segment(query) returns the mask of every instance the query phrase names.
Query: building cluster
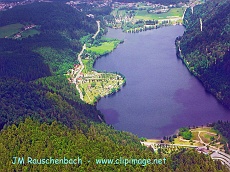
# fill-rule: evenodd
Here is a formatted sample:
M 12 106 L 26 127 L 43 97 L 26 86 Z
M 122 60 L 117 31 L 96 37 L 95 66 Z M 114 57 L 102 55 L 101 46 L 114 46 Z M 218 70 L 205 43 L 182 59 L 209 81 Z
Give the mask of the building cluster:
M 114 2 L 112 5 L 112 7 L 113 9 L 118 8 L 124 7 L 129 8 L 139 8 L 141 6 L 141 8 L 145 8 L 143 7 L 150 8 L 158 8 L 162 9 L 172 7 L 170 8 L 175 7 L 177 6 L 174 4 L 167 6 L 159 4 L 155 4 L 150 2 L 146 2 L 143 6 L 143 2 L 142 5 L 139 4 L 141 3 L 134 3 L 118 2 Z
M 20 5 L 25 5 L 30 4 L 36 2 L 52 2 L 48 0 L 25 0 L 21 2 L 0 2 L 0 11 L 4 11 Z
M 65 3 L 71 6 L 79 11 L 82 11 L 82 9 L 77 7 L 79 6 L 77 5 L 86 4 L 90 5 L 94 7 L 101 8 L 107 6 L 109 6 L 112 2 L 112 0 L 78 0 L 74 1 L 70 1 Z
M 22 37 L 22 33 L 25 31 L 33 28 L 37 26 L 35 24 L 31 24 L 31 25 L 24 26 L 23 30 L 19 32 L 14 35 L 13 39 L 17 39 Z M 7 38 L 6 36 L 5 38 Z
M 213 152 L 205 148 L 200 148 L 198 147 L 196 148 L 197 152 L 202 153 L 206 155 L 208 155 Z

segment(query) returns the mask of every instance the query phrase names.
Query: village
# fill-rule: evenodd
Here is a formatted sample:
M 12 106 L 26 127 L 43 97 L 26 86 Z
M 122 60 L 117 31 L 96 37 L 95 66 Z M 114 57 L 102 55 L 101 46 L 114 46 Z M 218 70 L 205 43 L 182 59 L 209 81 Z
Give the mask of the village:
M 6 2 L 3 1 L 4 2 L 0 2 L 0 11 L 4 11 L 9 9 L 13 9 L 12 8 L 17 6 L 30 4 L 36 2 L 52 2 L 48 0 L 25 0 L 21 2 L 22 1 L 18 2 L 7 2 L 8 1 L 6 0 Z
M 170 25 L 182 25 L 183 21 L 183 16 L 186 9 L 190 7 L 193 8 L 195 5 L 203 3 L 203 0 L 190 0 L 189 2 L 185 3 L 179 2 L 181 3 L 165 5 L 161 4 L 156 4 L 146 1 L 133 3 L 117 2 L 113 2 L 112 7 L 113 11 L 111 12 L 112 18 L 111 17 L 107 20 L 106 21 L 108 26 L 114 28 L 122 28 L 123 32 L 134 33 L 139 32 L 151 29 L 156 29 L 163 26 Z
M 21 31 L 17 32 L 19 33 L 14 34 L 13 39 L 17 39 L 22 38 L 22 36 L 23 32 L 24 32 L 31 29 L 36 27 L 36 25 L 35 24 L 31 24 L 31 25 L 24 26 Z M 8 36 L 4 37 L 7 38 L 7 37 Z
M 80 7 L 79 6 L 79 5 L 84 4 L 90 5 L 96 8 L 101 8 L 106 6 L 110 6 L 110 5 L 112 2 L 112 0 L 98 0 L 94 1 L 88 0 L 78 0 L 74 1 L 70 1 L 65 3 L 71 6 L 79 11 L 83 11 L 84 10 Z
M 82 98 L 86 103 L 93 104 L 98 101 L 98 99 L 107 95 L 112 94 L 119 90 L 122 86 L 125 83 L 124 78 L 117 74 L 113 73 L 102 73 L 95 71 L 90 71 L 86 73 L 81 72 L 82 67 L 80 64 L 76 64 L 73 69 L 68 70 L 68 75 L 70 76 L 69 81 L 72 83 L 76 84 L 76 85 L 80 90 L 82 94 Z

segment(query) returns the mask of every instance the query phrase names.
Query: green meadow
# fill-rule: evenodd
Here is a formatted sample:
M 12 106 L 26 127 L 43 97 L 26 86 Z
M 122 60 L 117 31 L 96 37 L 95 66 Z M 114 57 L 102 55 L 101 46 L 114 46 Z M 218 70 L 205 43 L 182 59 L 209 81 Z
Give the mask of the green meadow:
M 38 30 L 34 29 L 30 29 L 28 30 L 27 30 L 23 32 L 22 33 L 22 37 L 25 38 L 29 36 L 34 36 L 32 35 L 40 34 L 40 32 Z
M 19 23 L 15 23 L 17 24 L 12 24 L 0 27 L 0 38 L 9 37 L 19 32 L 24 25 L 23 25 Z
M 111 52 L 114 48 L 115 50 L 116 46 L 121 42 L 117 40 L 115 40 L 113 41 L 100 43 L 102 44 L 99 46 L 95 46 L 85 49 L 88 51 L 90 51 L 96 53 L 97 55 L 101 55 Z
M 142 20 L 156 20 L 171 19 L 181 17 L 183 16 L 184 9 L 180 8 L 171 8 L 168 12 L 164 13 L 156 14 L 151 13 L 153 14 L 147 12 L 147 10 L 138 10 L 135 16 L 135 19 Z
M 93 69 L 93 60 L 83 59 L 82 58 L 82 62 L 84 65 L 83 73 L 87 73 L 92 71 Z
M 4 37 L 12 38 L 15 34 L 19 33 L 24 26 L 23 24 L 17 23 L 16 24 L 12 24 L 0 27 L 0 38 L 6 38 Z M 22 29 L 25 31 L 21 32 L 22 38 L 27 38 L 29 36 L 33 36 L 37 34 L 41 34 L 40 33 L 39 31 L 35 29 L 30 29 L 26 30 Z
M 128 11 L 124 10 L 120 10 L 116 8 L 116 9 L 111 12 L 112 15 L 116 16 L 116 15 L 124 17 L 125 15 L 126 17 L 126 12 Z

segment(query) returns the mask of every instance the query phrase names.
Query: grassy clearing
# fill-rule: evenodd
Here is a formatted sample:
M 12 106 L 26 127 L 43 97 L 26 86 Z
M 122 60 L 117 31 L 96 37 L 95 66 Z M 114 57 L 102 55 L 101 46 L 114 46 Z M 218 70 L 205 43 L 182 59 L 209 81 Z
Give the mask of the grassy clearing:
M 154 139 L 147 139 L 147 142 L 160 143 L 160 140 Z
M 193 132 L 206 131 L 206 132 L 217 133 L 216 131 L 209 127 L 202 127 L 204 128 L 200 127 L 202 128 L 197 128 L 190 130 Z
M 198 133 L 200 132 L 195 131 L 193 132 L 192 133 L 192 140 L 199 140 Z
M 91 51 L 97 54 L 97 55 L 101 55 L 111 52 L 114 48 L 115 50 L 116 46 L 121 42 L 119 41 L 113 41 L 109 42 L 104 42 L 99 46 L 94 46 L 86 49 L 87 51 Z
M 179 136 L 178 138 L 175 138 L 174 140 L 174 144 L 188 145 L 198 146 L 202 146 L 202 144 L 198 142 L 195 142 L 195 141 L 191 144 L 192 143 L 188 140 L 189 141 L 180 140 Z M 182 138 L 182 137 L 181 136 L 181 138 Z M 192 138 L 192 140 L 193 140 L 193 139 Z
M 216 139 L 217 137 L 215 133 L 212 134 L 208 133 L 202 132 L 200 134 L 201 139 L 206 143 L 210 143 L 211 142 L 210 138 L 213 137 Z
M 15 23 L 17 24 L 12 24 L 1 27 L 0 28 L 0 38 L 3 38 L 7 36 L 8 37 L 10 37 L 15 34 L 19 32 L 19 31 L 25 26 L 19 23 Z
M 25 38 L 29 36 L 33 36 L 37 34 L 41 34 L 40 33 L 38 30 L 34 29 L 30 29 L 28 30 L 27 30 L 23 32 L 22 33 L 22 37 Z
M 124 17 L 126 16 L 126 10 L 117 10 L 117 13 L 114 14 Z
M 93 70 L 93 60 L 82 59 L 82 62 L 84 65 L 83 73 L 85 73 L 89 72 Z
M 182 8 L 174 8 L 170 9 L 170 11 L 168 12 L 168 16 L 177 16 L 182 17 L 183 15 L 184 9 Z
M 185 141 L 178 139 L 180 138 L 175 138 L 174 141 L 175 145 L 176 144 L 189 145 L 190 145 L 190 144 L 189 140 Z
M 184 15 L 183 14 L 184 9 L 180 8 L 173 8 L 171 9 L 167 12 L 166 13 L 154 14 L 148 13 L 147 10 L 138 10 L 134 18 L 140 20 L 162 20 L 167 19 L 180 18 Z

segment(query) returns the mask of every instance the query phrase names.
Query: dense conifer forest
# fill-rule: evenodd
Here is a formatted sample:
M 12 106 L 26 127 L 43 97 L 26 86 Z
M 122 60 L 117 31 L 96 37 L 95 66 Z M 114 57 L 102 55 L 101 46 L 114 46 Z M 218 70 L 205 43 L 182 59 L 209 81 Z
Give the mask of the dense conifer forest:
M 207 156 L 198 153 L 193 150 L 182 149 L 178 151 L 174 151 L 165 157 L 163 155 L 141 145 L 138 137 L 130 133 L 115 130 L 104 123 L 103 116 L 95 107 L 84 103 L 80 100 L 79 95 L 74 85 L 69 84 L 65 72 L 77 62 L 76 54 L 80 52 L 82 45 L 79 39 L 84 36 L 92 34 L 96 32 L 97 28 L 96 20 L 88 17 L 83 13 L 77 11 L 69 6 L 59 3 L 35 3 L 29 5 L 19 6 L 7 11 L 0 12 L 0 26 L 2 26 L 19 23 L 24 25 L 33 24 L 38 26 L 39 34 L 20 39 L 0 38 L 0 45 L 0 148 L 0 171 L 168 171 L 227 171 L 229 170 L 218 161 L 213 161 Z M 77 165 L 35 164 L 12 164 L 13 157 L 32 157 L 37 159 L 53 157 L 54 158 L 75 158 L 80 157 L 83 162 Z M 128 158 L 147 159 L 166 158 L 167 162 L 164 164 L 138 165 L 96 164 L 95 160 L 99 158 L 106 158 L 115 159 L 121 157 Z

